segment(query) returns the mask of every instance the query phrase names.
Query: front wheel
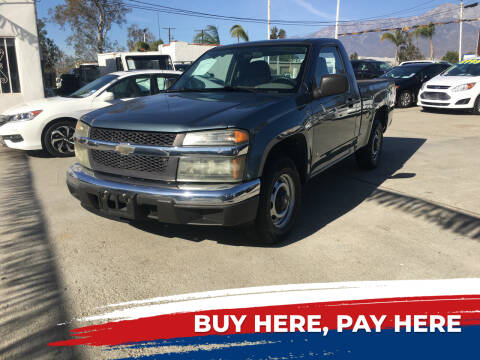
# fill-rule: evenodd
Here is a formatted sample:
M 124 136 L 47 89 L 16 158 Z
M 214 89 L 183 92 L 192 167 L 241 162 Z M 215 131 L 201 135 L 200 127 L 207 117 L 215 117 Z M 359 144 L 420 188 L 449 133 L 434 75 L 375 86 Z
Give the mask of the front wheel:
M 377 167 L 380 160 L 383 148 L 383 126 L 379 121 L 375 121 L 373 125 L 368 144 L 364 147 L 360 149 L 356 152 L 356 159 L 359 166 L 364 169 L 373 169 Z
M 469 111 L 473 114 L 476 115 L 480 115 L 480 95 L 476 100 L 474 104 L 474 107 Z
M 272 245 L 276 243 L 286 236 L 292 229 L 296 219 L 300 207 L 301 199 L 301 183 L 299 174 L 293 162 L 290 158 L 278 158 L 267 164 L 264 172 L 257 216 L 255 223 L 255 229 L 260 241 L 267 245 Z
M 404 91 L 400 94 L 398 102 L 398 107 L 402 108 L 406 108 L 411 106 L 413 101 L 413 99 L 412 95 L 410 91 Z
M 44 133 L 43 140 L 44 147 L 47 152 L 52 156 L 57 157 L 66 157 L 74 155 L 74 135 L 76 123 L 74 121 L 66 120 L 61 121 L 48 125 L 48 126 Z

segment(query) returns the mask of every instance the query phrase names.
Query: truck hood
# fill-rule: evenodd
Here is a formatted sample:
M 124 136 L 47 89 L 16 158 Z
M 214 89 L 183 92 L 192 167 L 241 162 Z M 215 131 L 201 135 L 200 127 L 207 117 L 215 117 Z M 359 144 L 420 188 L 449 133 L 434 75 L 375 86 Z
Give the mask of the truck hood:
M 480 77 L 478 76 L 447 76 L 437 75 L 437 76 L 431 79 L 427 82 L 427 85 L 435 85 L 455 87 L 456 86 L 465 84 L 473 82 L 480 82 Z M 479 85 L 476 86 L 480 86 L 480 83 Z
M 232 92 L 210 92 L 200 93 L 192 92 L 190 93 L 167 93 L 136 99 L 91 112 L 83 117 L 82 121 L 96 127 L 146 131 L 180 132 L 231 127 L 246 128 L 251 128 L 250 122 L 257 124 L 262 121 L 267 121 L 273 116 L 282 112 L 278 106 L 294 99 L 293 94 L 271 94 Z
M 65 108 L 72 109 L 72 106 L 85 103 L 86 98 L 78 98 L 56 97 L 51 97 L 49 98 L 38 99 L 15 105 L 7 110 L 2 115 L 10 115 L 37 110 L 49 111 L 50 110 L 60 108 Z

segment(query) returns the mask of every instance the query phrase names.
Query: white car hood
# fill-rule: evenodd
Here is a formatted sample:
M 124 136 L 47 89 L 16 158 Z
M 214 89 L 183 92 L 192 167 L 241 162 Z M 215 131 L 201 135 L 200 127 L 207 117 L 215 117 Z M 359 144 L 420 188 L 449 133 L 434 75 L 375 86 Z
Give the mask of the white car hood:
M 46 98 L 29 101 L 25 103 L 18 104 L 6 110 L 2 115 L 11 115 L 19 113 L 32 111 L 37 110 L 47 111 L 52 110 L 57 110 L 62 108 L 74 110 L 79 106 L 81 106 L 90 100 L 87 98 L 79 98 L 57 97 L 53 97 L 49 98 Z
M 454 87 L 460 85 L 466 84 L 474 82 L 480 82 L 480 77 L 478 76 L 447 76 L 437 75 L 437 76 L 433 78 L 426 83 L 426 85 L 438 85 Z

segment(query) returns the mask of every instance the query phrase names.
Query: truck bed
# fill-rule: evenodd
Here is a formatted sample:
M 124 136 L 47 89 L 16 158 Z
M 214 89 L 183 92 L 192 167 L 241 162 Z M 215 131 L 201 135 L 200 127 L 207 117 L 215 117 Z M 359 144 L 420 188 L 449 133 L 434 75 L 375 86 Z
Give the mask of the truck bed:
M 362 98 L 369 98 L 373 96 L 382 91 L 389 89 L 389 85 L 394 86 L 394 82 L 389 79 L 371 79 L 367 80 L 357 80 L 358 85 Z

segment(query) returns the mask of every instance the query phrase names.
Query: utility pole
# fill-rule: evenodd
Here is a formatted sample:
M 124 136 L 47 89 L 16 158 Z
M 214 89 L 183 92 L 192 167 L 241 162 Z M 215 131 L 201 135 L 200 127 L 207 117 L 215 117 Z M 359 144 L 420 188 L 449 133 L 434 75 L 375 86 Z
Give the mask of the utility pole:
M 147 28 L 143 29 L 143 42 L 146 43 L 146 35 L 147 29 L 145 29 Z
M 164 29 L 168 29 L 168 41 L 169 45 L 171 41 L 171 30 L 173 30 L 177 28 L 167 27 L 162 28 Z
M 335 31 L 335 39 L 338 39 L 339 21 L 340 2 L 340 0 L 337 0 L 336 18 Z
M 268 0 L 267 11 L 267 39 L 270 40 L 270 30 L 271 12 L 271 0 Z
M 203 29 L 201 30 L 194 30 L 197 32 L 201 32 L 201 44 L 204 44 L 204 31 Z
M 461 0 L 460 11 L 460 22 L 459 41 L 459 63 L 462 59 L 462 45 L 463 27 L 463 15 L 464 7 L 463 0 Z

